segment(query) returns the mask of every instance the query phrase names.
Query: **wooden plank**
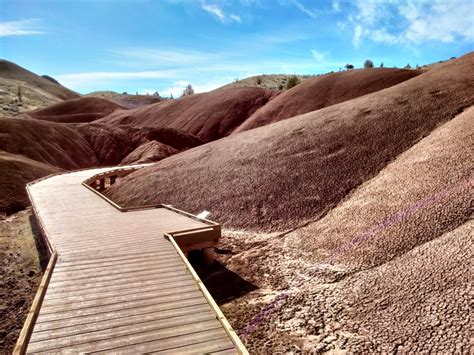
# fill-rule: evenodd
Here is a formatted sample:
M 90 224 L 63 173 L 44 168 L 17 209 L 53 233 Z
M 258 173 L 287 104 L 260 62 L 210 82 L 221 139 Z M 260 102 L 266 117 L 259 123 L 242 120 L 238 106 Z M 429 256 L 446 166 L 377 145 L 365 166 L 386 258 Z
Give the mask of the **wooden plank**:
M 175 271 L 185 269 L 184 265 L 176 264 L 165 266 L 160 265 L 156 266 L 140 267 L 130 268 L 125 271 L 119 270 L 118 272 L 102 274 L 97 275 L 88 277 L 69 278 L 63 279 L 58 276 L 53 279 L 51 283 L 51 287 L 65 286 L 82 282 L 77 280 L 84 280 L 85 285 L 86 284 L 97 281 L 104 281 L 118 278 L 124 276 L 131 276 L 128 274 L 134 274 L 142 272 L 142 271 L 159 273 L 164 274 Z
M 189 274 L 187 270 L 180 271 L 175 271 L 172 273 L 168 273 L 164 275 L 161 274 L 157 275 L 154 271 L 148 272 L 142 272 L 138 275 L 134 275 L 123 278 L 116 278 L 102 282 L 96 282 L 84 284 L 74 284 L 68 287 L 63 287 L 61 286 L 55 289 L 51 288 L 48 293 L 48 300 L 51 296 L 52 299 L 57 298 L 57 296 L 62 297 L 62 295 L 67 296 L 71 294 L 78 295 L 85 293 L 101 292 L 108 289 L 120 289 L 125 288 L 135 282 L 146 282 L 151 281 L 154 283 L 158 283 L 163 285 L 172 282 L 184 279 L 189 279 Z
M 62 349 L 68 349 L 68 351 L 75 349 L 85 352 L 95 350 L 102 344 L 106 346 L 108 341 L 112 343 L 118 338 L 125 342 L 130 339 L 148 334 L 152 336 L 161 332 L 167 335 L 172 334 L 181 327 L 191 331 L 195 328 L 195 323 L 199 322 L 206 325 L 219 326 L 218 322 L 216 321 L 212 312 L 204 312 L 195 314 L 191 317 L 188 315 L 164 319 L 152 320 L 126 325 L 68 336 L 66 337 L 54 337 L 50 339 L 36 342 L 30 342 L 28 348 L 28 352 L 33 352 L 56 351 Z
M 99 313 L 103 306 L 107 306 L 129 302 L 133 300 L 138 300 L 168 296 L 174 295 L 177 293 L 182 293 L 198 291 L 198 287 L 194 283 L 180 288 L 162 289 L 158 287 L 148 291 L 146 291 L 139 289 L 134 293 L 122 295 L 120 291 L 117 296 L 80 301 L 72 303 L 67 303 L 47 305 L 41 308 L 41 314 L 44 315 L 62 312 L 70 312 L 78 310 L 89 309 L 96 308 Z
M 204 321 L 194 322 L 188 317 L 184 324 L 174 327 L 160 328 L 160 324 L 154 324 L 153 327 L 143 327 L 143 329 L 135 328 L 135 333 L 127 333 L 126 336 L 114 337 L 108 337 L 107 339 L 85 343 L 79 345 L 61 348 L 61 350 L 69 352 L 110 352 L 125 351 L 129 353 L 139 353 L 153 351 L 156 347 L 156 340 L 165 345 L 169 338 L 181 336 L 187 336 L 189 342 L 193 341 L 193 334 L 208 330 L 217 330 L 225 334 L 222 330 L 218 321 L 214 319 Z
M 216 336 L 222 333 L 222 338 L 212 340 L 213 335 L 210 336 L 205 340 L 201 342 L 183 346 L 179 347 L 172 348 L 167 350 L 162 350 L 151 352 L 151 354 L 178 354 L 206 354 L 227 351 L 230 355 L 231 353 L 236 354 L 237 352 L 235 346 L 230 340 L 228 336 L 224 331 L 224 333 L 216 332 Z
M 53 293 L 69 293 L 73 291 L 84 290 L 89 290 L 94 293 L 96 289 L 106 286 L 119 285 L 124 285 L 139 278 L 156 278 L 158 282 L 167 282 L 174 277 L 184 275 L 189 272 L 185 269 L 180 270 L 174 270 L 171 272 L 164 274 L 158 274 L 153 270 L 143 271 L 136 274 L 128 274 L 122 277 L 109 278 L 109 279 L 94 280 L 91 282 L 84 282 L 83 284 L 75 283 L 59 283 L 54 287 L 49 288 L 48 296 Z
M 168 351 L 172 352 L 176 354 L 181 354 L 179 347 L 193 344 L 203 346 L 208 342 L 222 339 L 228 337 L 224 330 L 220 327 L 214 327 L 210 329 L 204 329 L 186 333 L 182 332 L 173 334 L 173 335 L 166 338 L 161 338 L 154 340 L 150 340 L 145 343 L 129 346 L 125 346 L 120 348 L 106 349 L 115 354 L 125 354 L 137 351 L 137 352 L 154 353 Z M 202 354 L 206 352 L 199 352 Z
M 171 269 L 182 267 L 182 263 L 177 255 L 173 255 L 173 256 L 161 259 L 161 258 L 146 259 L 129 261 L 125 261 L 124 263 L 95 267 L 90 266 L 88 267 L 70 270 L 54 273 L 52 279 L 52 283 L 62 280 L 75 280 L 85 278 L 89 279 L 107 275 L 119 275 L 125 272 L 136 270 L 162 269 Z
M 158 288 L 163 289 L 179 287 L 194 283 L 194 281 L 190 279 L 188 274 L 184 274 L 184 275 L 172 277 L 164 282 L 157 282 L 156 278 L 150 278 L 146 280 L 116 285 L 95 288 L 84 290 L 77 290 L 67 293 L 62 290 L 60 292 L 48 294 L 48 297 L 43 300 L 43 307 L 47 305 L 79 301 L 83 300 L 107 297 L 115 295 L 119 292 L 122 295 L 134 292 L 138 287 L 141 290 L 145 290 L 153 288 Z
M 135 307 L 123 309 L 119 312 L 113 312 L 97 314 L 72 318 L 59 319 L 55 319 L 44 322 L 36 323 L 34 332 L 39 332 L 54 329 L 59 329 L 71 326 L 76 326 L 85 325 L 102 321 L 107 321 L 139 315 L 143 315 L 148 313 L 157 312 L 161 313 L 167 311 L 172 311 L 181 309 L 186 307 L 200 305 L 208 305 L 205 299 L 201 297 L 193 297 L 195 298 L 184 299 L 172 302 L 141 305 L 135 305 Z
M 45 314 L 39 313 L 37 320 L 37 323 L 47 322 L 48 321 L 72 318 L 93 315 L 115 312 L 119 314 L 126 309 L 132 309 L 136 307 L 151 305 L 162 303 L 170 303 L 191 298 L 201 297 L 200 292 L 196 291 L 189 292 L 158 297 L 151 297 L 128 301 L 120 303 L 103 306 L 99 308 L 89 308 L 69 311 Z
M 113 328 L 126 325 L 134 325 L 143 322 L 155 320 L 163 320 L 176 317 L 185 316 L 191 317 L 195 314 L 202 313 L 206 313 L 213 314 L 211 308 L 206 304 L 200 304 L 191 306 L 157 312 L 153 312 L 106 320 L 85 324 L 66 326 L 43 331 L 37 331 L 33 333 L 30 339 L 30 343 L 44 340 L 60 338 L 80 334 L 95 332 L 101 330 Z

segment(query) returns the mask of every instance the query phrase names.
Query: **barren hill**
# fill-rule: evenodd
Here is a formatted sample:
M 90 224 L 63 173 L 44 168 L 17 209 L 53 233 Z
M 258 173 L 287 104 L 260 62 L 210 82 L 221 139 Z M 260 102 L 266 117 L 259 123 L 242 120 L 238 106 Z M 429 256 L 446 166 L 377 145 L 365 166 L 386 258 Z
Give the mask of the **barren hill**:
M 302 83 L 282 93 L 276 98 L 258 110 L 238 128 L 236 129 L 234 133 L 254 128 L 319 109 L 348 100 L 380 90 L 392 86 L 421 74 L 422 72 L 417 70 L 380 68 L 373 68 L 369 69 L 363 69 L 334 73 L 309 79 Z
M 37 75 L 14 63 L 4 60 L 0 60 L 0 116 L 10 116 L 30 110 L 41 108 L 68 99 L 78 98 L 80 95 L 41 76 Z
M 62 170 L 53 166 L 30 159 L 23 156 L 9 153 L 0 150 L 0 190 L 2 193 L 2 197 L 0 200 L 0 213 L 11 214 L 23 209 L 30 204 L 25 191 L 25 185 L 29 182 L 47 175 L 56 173 Z
M 0 118 L 0 153 L 1 177 L 0 194 L 5 197 L 5 203 L 0 205 L 0 213 L 12 213 L 26 206 L 27 199 L 24 187 L 26 183 L 46 175 L 63 170 L 74 170 L 89 167 L 111 165 L 127 164 L 156 161 L 183 150 L 194 147 L 203 143 L 199 138 L 188 133 L 169 128 L 118 126 L 110 126 L 86 123 L 75 125 L 21 118 Z
M 194 134 L 204 141 L 208 142 L 225 136 L 229 134 L 259 108 L 264 105 L 275 95 L 274 91 L 257 88 L 232 88 L 230 89 L 219 89 L 207 93 L 191 95 L 175 100 L 170 100 L 128 111 L 117 111 L 97 121 L 101 123 L 112 124 L 122 124 L 176 128 Z
M 466 351 L 469 347 L 469 270 L 473 252 L 469 239 L 474 229 L 471 219 L 472 193 L 473 127 L 474 81 L 474 52 L 392 87 L 266 126 L 239 133 L 171 157 L 128 176 L 107 190 L 107 195 L 121 204 L 167 203 L 194 212 L 210 209 L 214 218 L 224 223 L 226 236 L 217 250 L 220 259 L 230 269 L 261 289 L 225 305 L 224 310 L 245 340 L 251 352 L 292 351 L 303 350 L 363 352 L 421 352 Z M 270 301 L 289 285 L 279 303 Z M 249 324 L 256 324 L 257 332 L 249 328 Z
M 384 90 L 273 124 L 237 134 L 162 161 L 154 166 L 133 174 L 109 191 L 109 195 L 123 204 L 148 203 L 168 203 L 196 212 L 202 209 L 212 209 L 216 218 L 231 227 L 278 230 L 297 225 L 328 211 L 355 187 L 372 177 L 399 154 L 430 133 L 436 126 L 449 120 L 464 109 L 474 103 L 473 78 L 472 71 L 474 54 L 470 54 L 405 82 Z M 177 187 L 167 181 L 179 181 Z
M 38 110 L 27 112 L 28 116 L 41 120 L 65 123 L 91 122 L 103 117 L 119 109 L 125 110 L 125 107 L 121 106 L 114 102 L 105 99 L 94 97 L 83 97 L 75 99 L 67 100 Z

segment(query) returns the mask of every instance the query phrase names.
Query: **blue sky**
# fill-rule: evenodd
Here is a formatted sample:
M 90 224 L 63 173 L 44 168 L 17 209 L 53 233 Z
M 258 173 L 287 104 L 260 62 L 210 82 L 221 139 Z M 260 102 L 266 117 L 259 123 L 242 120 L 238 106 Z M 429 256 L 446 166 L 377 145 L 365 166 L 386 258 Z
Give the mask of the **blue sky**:
M 265 73 L 314 74 L 337 70 L 349 62 L 360 68 L 365 59 L 372 59 L 377 66 L 381 61 L 387 66 L 403 66 L 429 63 L 474 51 L 474 0 L 427 1 L 423 0 L 312 0 L 234 0 L 53 0 L 0 0 L 0 57 L 17 63 L 39 74 L 50 74 L 66 86 L 82 93 L 98 90 L 108 90 L 146 93 L 157 91 L 164 96 L 179 94 L 187 83 L 191 83 L 197 92 L 207 91 L 239 78 Z

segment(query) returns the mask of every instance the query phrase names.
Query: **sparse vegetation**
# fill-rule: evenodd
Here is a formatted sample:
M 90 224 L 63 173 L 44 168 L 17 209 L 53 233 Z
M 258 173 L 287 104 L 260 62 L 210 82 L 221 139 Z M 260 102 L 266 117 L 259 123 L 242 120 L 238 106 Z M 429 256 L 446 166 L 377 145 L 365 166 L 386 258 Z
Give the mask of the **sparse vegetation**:
M 371 61 L 373 60 L 368 59 L 366 60 L 365 61 L 363 65 L 363 67 L 367 69 L 368 68 L 373 68 L 374 66 L 373 62 Z
M 407 69 L 411 69 L 412 68 L 410 64 L 409 63 L 403 68 Z
M 262 79 L 259 75 L 256 79 L 256 83 L 257 85 L 261 85 L 262 83 Z
M 383 68 L 384 67 L 384 63 L 382 62 L 381 61 L 380 68 Z
M 184 89 L 181 97 L 192 95 L 195 93 L 193 88 L 191 84 L 188 84 L 185 89 Z
M 354 69 L 354 66 L 351 64 L 349 63 L 345 65 L 345 69 L 350 70 Z
M 299 78 L 294 75 L 293 76 L 289 78 L 286 84 L 286 88 L 287 90 L 292 88 L 300 83 L 300 82 Z

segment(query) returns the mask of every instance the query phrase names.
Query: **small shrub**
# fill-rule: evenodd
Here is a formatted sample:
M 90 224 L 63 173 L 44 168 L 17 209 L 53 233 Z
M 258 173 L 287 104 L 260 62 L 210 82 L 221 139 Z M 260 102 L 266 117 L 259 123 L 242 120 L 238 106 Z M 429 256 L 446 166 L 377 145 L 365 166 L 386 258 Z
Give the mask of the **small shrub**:
M 262 80 L 260 76 L 256 78 L 256 83 L 257 85 L 261 85 L 262 84 Z
M 372 61 L 368 59 L 366 61 L 365 59 L 364 66 L 363 64 L 364 68 L 373 68 L 373 66 L 374 66 Z
M 345 67 L 347 70 L 351 70 L 355 68 L 354 67 L 352 64 L 349 63 L 345 65 Z
M 286 84 L 286 88 L 287 90 L 292 88 L 300 83 L 300 80 L 294 74 L 293 76 L 289 78 Z

